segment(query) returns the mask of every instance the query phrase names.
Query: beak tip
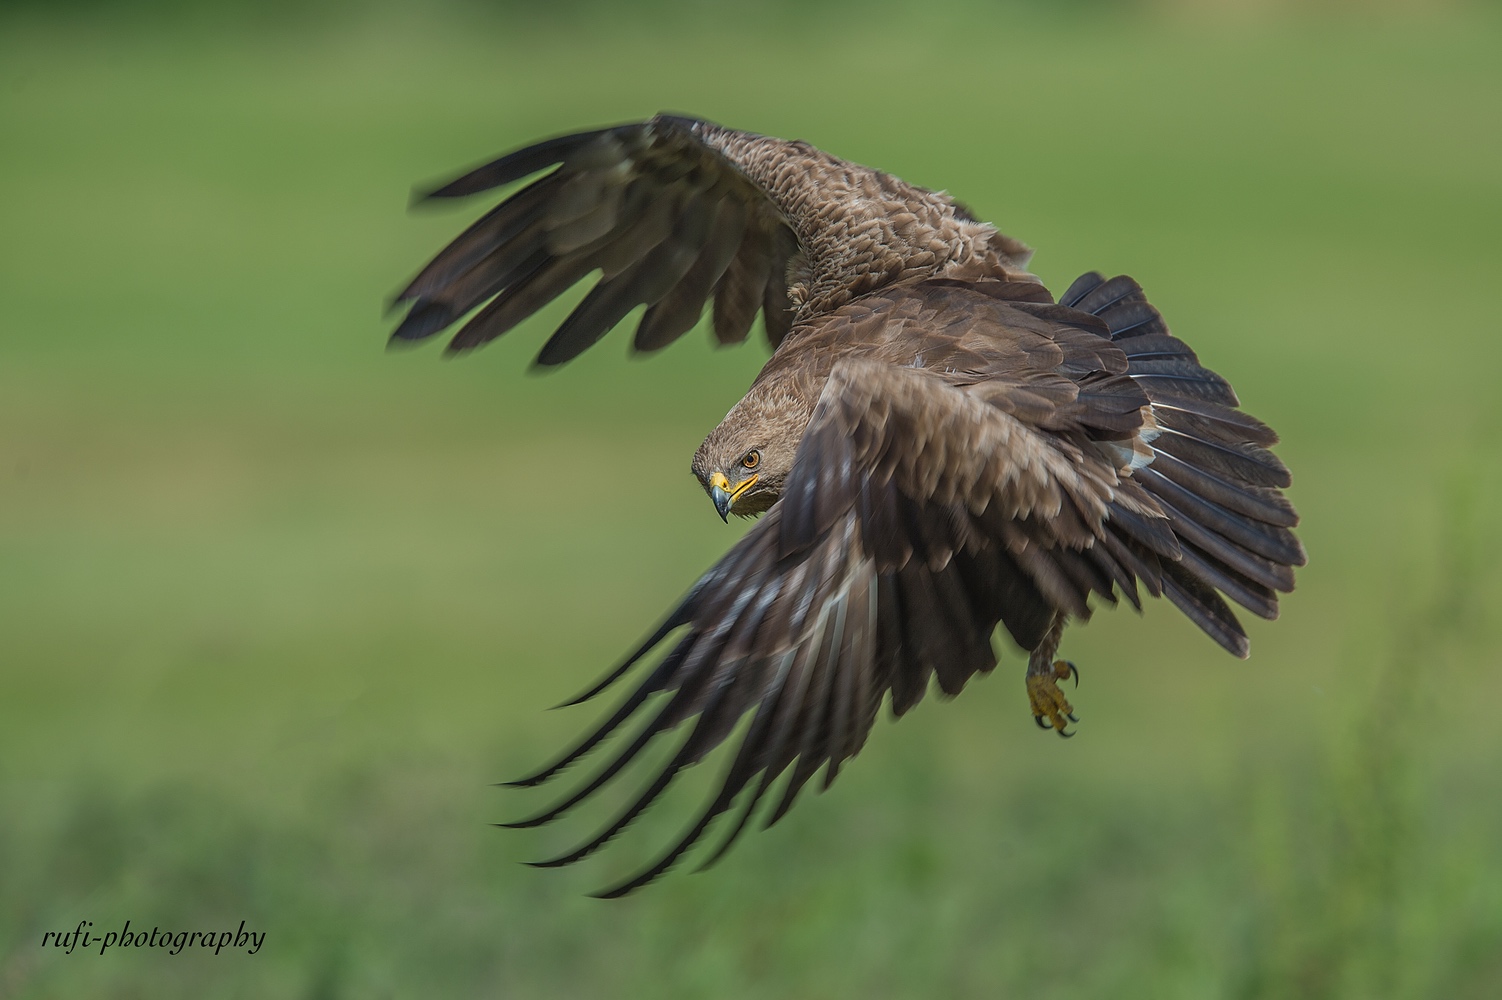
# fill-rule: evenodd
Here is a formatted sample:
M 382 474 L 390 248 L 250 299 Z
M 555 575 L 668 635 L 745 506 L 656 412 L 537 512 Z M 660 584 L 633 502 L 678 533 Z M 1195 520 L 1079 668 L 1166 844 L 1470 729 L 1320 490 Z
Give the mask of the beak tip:
M 733 501 L 732 495 L 727 491 L 715 485 L 710 491 L 710 495 L 716 510 L 724 521 L 728 524 L 728 518 Z

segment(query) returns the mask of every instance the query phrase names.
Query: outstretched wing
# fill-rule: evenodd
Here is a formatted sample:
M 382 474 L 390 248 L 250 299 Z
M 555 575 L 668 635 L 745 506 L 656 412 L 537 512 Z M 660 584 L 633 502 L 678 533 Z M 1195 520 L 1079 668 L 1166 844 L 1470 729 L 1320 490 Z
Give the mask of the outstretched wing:
M 1045 398 L 997 382 L 982 392 L 957 386 L 935 372 L 849 358 L 836 364 L 805 433 L 783 498 L 693 589 L 640 649 L 575 704 L 599 693 L 680 628 L 687 629 L 609 717 L 560 760 L 516 784 L 537 785 L 555 776 L 636 718 L 642 722 L 608 763 L 558 804 L 514 827 L 552 822 L 612 779 L 660 734 L 694 719 L 676 754 L 641 794 L 595 838 L 541 866 L 572 864 L 604 846 L 659 796 L 680 772 L 723 744 L 746 714 L 752 716 L 715 799 L 680 840 L 652 866 L 603 895 L 623 895 L 664 873 L 738 797 L 745 797 L 740 816 L 712 861 L 737 838 L 763 795 L 790 770 L 768 824 L 783 816 L 804 784 L 823 766 L 826 788 L 844 761 L 859 751 L 889 690 L 897 716 L 920 701 L 934 677 L 945 694 L 956 695 L 972 675 L 995 667 L 992 634 L 1000 621 L 1024 648 L 1036 645 L 1060 609 L 1085 616 L 1091 590 L 1114 602 L 1118 586 L 1136 600 L 1132 573 L 1100 539 L 1153 556 L 1177 557 L 1177 548 L 1164 520 L 1141 491 L 1119 480 L 1112 462 L 1090 448 L 1084 434 L 1044 430 L 1013 412 L 1056 414 Z
M 484 305 L 450 340 L 450 352 L 475 348 L 505 333 L 593 271 L 602 276 L 542 349 L 536 363 L 555 366 L 577 357 L 638 305 L 649 306 L 635 333 L 635 348 L 647 352 L 663 347 L 697 324 L 707 300 L 714 300 L 713 332 L 722 344 L 744 341 L 759 309 L 764 311 L 767 334 L 774 348 L 788 330 L 787 266 L 798 242 L 766 195 L 726 158 L 697 139 L 683 121 L 661 116 L 650 121 L 561 136 L 524 148 L 474 170 L 428 194 L 428 199 L 461 197 L 500 187 L 556 164 L 556 168 L 515 193 L 476 222 L 438 254 L 396 298 L 410 307 L 392 339 L 411 341 L 432 336 Z

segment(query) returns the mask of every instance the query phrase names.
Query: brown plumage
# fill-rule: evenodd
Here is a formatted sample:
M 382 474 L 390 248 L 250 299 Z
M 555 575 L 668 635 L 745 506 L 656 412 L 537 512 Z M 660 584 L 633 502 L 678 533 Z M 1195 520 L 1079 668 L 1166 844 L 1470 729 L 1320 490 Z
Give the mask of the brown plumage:
M 601 848 L 659 796 L 680 770 L 701 761 L 751 715 L 717 795 L 687 834 L 653 865 L 604 895 L 625 894 L 664 873 L 740 797 L 741 813 L 710 862 L 734 841 L 761 800 L 786 773 L 769 825 L 822 767 L 825 787 L 863 744 L 885 698 L 900 717 L 935 683 L 948 696 L 997 663 L 992 637 L 999 625 L 1030 656 L 1026 682 L 1037 722 L 1062 734 L 1071 710 L 1056 683 L 1074 667 L 1053 659 L 1065 622 L 1090 617 L 1090 597 L 1140 606 L 1139 588 L 1166 597 L 1230 653 L 1246 656 L 1248 639 L 1222 595 L 1268 619 L 1306 556 L 1291 530 L 1298 517 L 1280 491 L 1290 483 L 1268 427 L 1240 411 L 1234 391 L 1175 337 L 1132 279 L 1083 275 L 1057 301 L 1025 267 L 1030 251 L 948 198 L 810 147 L 665 115 L 650 121 L 555 138 L 508 155 L 438 189 L 430 197 L 458 197 L 498 187 L 551 167 L 456 238 L 398 296 L 411 307 L 393 337 L 424 339 L 476 311 L 451 339 L 450 350 L 468 350 L 501 335 L 593 270 L 602 277 L 541 349 L 539 365 L 561 364 L 588 348 L 637 305 L 647 305 L 634 337 L 638 350 L 656 350 L 691 329 L 711 302 L 714 334 L 722 343 L 744 340 L 759 310 L 774 353 L 747 393 L 701 444 L 692 467 L 720 513 L 766 514 L 696 585 L 641 647 L 574 704 L 598 695 L 676 633 L 666 652 L 606 720 L 554 764 L 515 784 L 535 786 L 557 775 L 635 719 L 639 728 L 577 793 L 516 827 L 551 822 L 612 779 L 660 734 L 683 726 L 687 733 L 658 777 L 599 836 L 542 866 L 570 864 Z

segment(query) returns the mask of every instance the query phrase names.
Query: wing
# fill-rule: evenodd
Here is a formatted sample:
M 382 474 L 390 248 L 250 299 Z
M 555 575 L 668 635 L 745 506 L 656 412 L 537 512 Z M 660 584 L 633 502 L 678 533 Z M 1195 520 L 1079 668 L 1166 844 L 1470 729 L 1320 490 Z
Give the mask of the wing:
M 1227 651 L 1244 658 L 1249 650 L 1248 637 L 1222 594 L 1262 618 L 1278 617 L 1278 593 L 1294 589 L 1294 568 L 1306 564 L 1305 552 L 1292 530 L 1299 517 L 1280 491 L 1291 483 L 1287 468 L 1267 449 L 1278 440 L 1269 427 L 1242 411 L 1229 382 L 1203 366 L 1189 346 L 1174 336 L 1135 280 L 1090 273 L 1077 280 L 1056 305 L 1039 285 L 1019 281 L 934 279 L 911 288 L 878 293 L 845 309 L 835 334 L 877 344 L 892 364 L 920 363 L 956 382 L 975 381 L 971 393 L 1042 429 L 1064 436 L 1085 453 L 1109 456 L 1121 479 L 1116 489 L 1134 493 L 1143 506 L 1166 516 L 1173 543 L 1145 548 L 1117 517 L 1098 539 L 1129 577 L 1140 580 L 1152 596 L 1165 596 Z M 1051 562 L 1070 562 L 1068 553 L 1057 553 Z M 1135 604 L 1135 588 L 1122 588 Z M 1110 568 L 1103 555 L 1091 558 Z
M 713 330 L 721 344 L 744 341 L 758 310 L 764 310 L 767 334 L 774 348 L 788 330 L 787 267 L 798 241 L 765 194 L 725 157 L 700 141 L 680 121 L 660 116 L 651 121 L 562 136 L 510 153 L 431 192 L 428 199 L 461 197 L 506 185 L 551 166 L 557 166 L 489 211 L 439 253 L 395 299 L 410 309 L 391 337 L 411 342 L 433 336 L 483 305 L 451 338 L 449 351 L 473 349 L 505 333 L 595 270 L 602 276 L 544 346 L 536 361 L 540 365 L 564 364 L 589 347 L 639 304 L 649 306 L 635 333 L 635 349 L 651 352 L 671 342 L 697 324 L 706 302 L 713 299 Z
M 574 703 L 593 697 L 682 628 L 668 652 L 594 731 L 555 763 L 516 784 L 537 785 L 554 777 L 635 719 L 638 728 L 606 764 L 554 807 L 513 826 L 536 826 L 556 819 L 610 781 L 661 734 L 694 720 L 668 763 L 632 803 L 594 838 L 541 866 L 572 864 L 602 847 L 661 795 L 681 770 L 704 759 L 751 716 L 716 796 L 682 838 L 653 865 L 603 895 L 623 895 L 661 875 L 741 798 L 741 813 L 710 863 L 740 835 L 755 808 L 782 775 L 788 775 L 767 825 L 782 817 L 806 782 L 824 767 L 826 787 L 863 744 L 888 691 L 895 716 L 917 704 L 934 678 L 945 695 L 957 694 L 972 675 L 995 667 L 992 634 L 1000 621 L 1024 648 L 1036 645 L 1060 609 L 1083 616 L 1092 590 L 1114 601 L 1118 586 L 1131 587 L 1132 575 L 1098 539 L 1109 535 L 1149 555 L 1178 553 L 1164 519 L 1133 484 L 1122 485 L 1111 462 L 1090 450 L 1083 432 L 1044 431 L 1007 410 L 1036 411 L 1045 403 L 996 386 L 960 388 L 934 372 L 848 358 L 835 366 L 800 445 L 784 497 L 692 590 L 635 654 Z
M 1145 580 L 1227 650 L 1242 658 L 1249 654 L 1247 636 L 1221 594 L 1264 619 L 1278 616 L 1278 593 L 1294 589 L 1293 569 L 1308 562 L 1303 547 L 1291 530 L 1300 519 L 1281 491 L 1292 483 L 1288 469 L 1267 449 L 1278 441 L 1272 429 L 1239 409 L 1238 397 L 1225 379 L 1201 365 L 1194 352 L 1170 330 L 1134 280 L 1122 275 L 1108 280 L 1094 271 L 1078 278 L 1060 299 L 1061 306 L 1100 318 L 1127 361 L 1127 373 L 1150 399 L 1150 422 L 1120 457 L 1133 467 L 1130 474 L 1167 516 L 1181 551 L 1178 560 L 1149 561 L 1142 568 Z

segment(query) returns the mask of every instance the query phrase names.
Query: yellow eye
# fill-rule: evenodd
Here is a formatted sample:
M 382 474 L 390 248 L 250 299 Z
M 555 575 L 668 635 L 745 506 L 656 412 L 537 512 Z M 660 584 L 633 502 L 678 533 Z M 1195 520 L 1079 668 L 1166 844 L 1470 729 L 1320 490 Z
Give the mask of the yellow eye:
M 760 459 L 760 452 L 753 450 L 745 455 L 741 461 L 742 466 L 747 469 L 754 469 L 759 465 Z

